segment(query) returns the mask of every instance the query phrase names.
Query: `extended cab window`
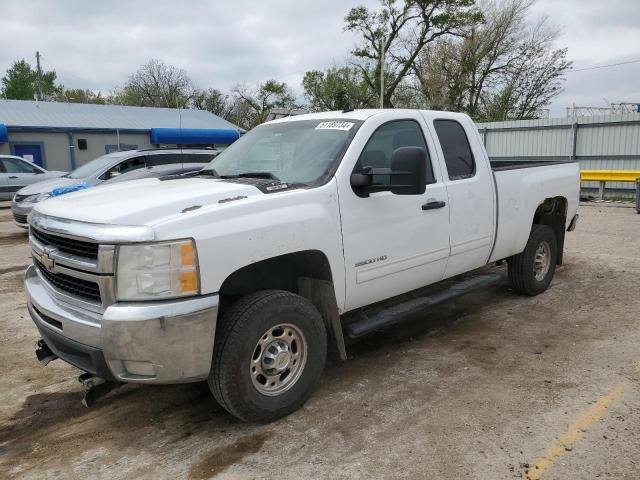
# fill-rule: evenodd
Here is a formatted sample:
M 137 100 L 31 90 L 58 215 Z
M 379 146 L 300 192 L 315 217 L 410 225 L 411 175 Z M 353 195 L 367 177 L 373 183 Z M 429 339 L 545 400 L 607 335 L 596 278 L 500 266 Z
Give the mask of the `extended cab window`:
M 475 161 L 465 131 L 461 124 L 453 120 L 434 120 L 434 126 L 444 154 L 447 171 L 450 180 L 456 180 L 475 176 Z
M 428 151 L 421 127 L 415 120 L 400 120 L 387 123 L 379 127 L 373 134 L 364 148 L 356 165 L 357 170 L 368 167 L 375 168 L 391 168 L 391 159 L 394 151 L 401 147 L 411 146 L 424 148 L 427 152 L 427 157 L 428 165 L 427 169 L 428 175 L 428 182 L 432 183 L 434 178 Z M 373 180 L 376 185 L 388 185 L 390 181 L 389 175 L 376 175 Z

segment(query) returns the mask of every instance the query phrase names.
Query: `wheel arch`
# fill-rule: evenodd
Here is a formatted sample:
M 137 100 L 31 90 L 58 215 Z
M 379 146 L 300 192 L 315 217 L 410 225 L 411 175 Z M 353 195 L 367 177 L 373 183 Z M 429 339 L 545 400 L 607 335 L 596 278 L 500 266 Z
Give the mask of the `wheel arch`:
M 563 259 L 563 254 L 568 204 L 567 198 L 562 196 L 545 198 L 538 206 L 534 214 L 532 222 L 532 226 L 536 224 L 547 225 L 553 229 L 557 240 L 557 265 L 562 265 Z
M 225 311 L 243 296 L 257 291 L 269 289 L 284 290 L 300 295 L 308 299 L 318 310 L 323 318 L 329 337 L 329 344 L 334 346 L 342 359 L 346 359 L 344 341 L 336 298 L 333 276 L 328 258 L 325 253 L 319 250 L 306 250 L 285 254 L 261 260 L 243 267 L 230 274 L 223 282 L 219 290 L 220 300 L 219 316 L 223 317 Z

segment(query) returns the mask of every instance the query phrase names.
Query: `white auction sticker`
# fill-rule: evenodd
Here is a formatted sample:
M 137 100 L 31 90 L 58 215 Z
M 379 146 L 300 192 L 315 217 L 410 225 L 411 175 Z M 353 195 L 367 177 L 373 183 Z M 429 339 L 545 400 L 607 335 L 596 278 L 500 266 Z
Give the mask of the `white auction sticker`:
M 315 128 L 317 130 L 327 129 L 349 131 L 355 123 L 343 121 L 328 121 L 326 122 L 322 122 L 318 124 Z

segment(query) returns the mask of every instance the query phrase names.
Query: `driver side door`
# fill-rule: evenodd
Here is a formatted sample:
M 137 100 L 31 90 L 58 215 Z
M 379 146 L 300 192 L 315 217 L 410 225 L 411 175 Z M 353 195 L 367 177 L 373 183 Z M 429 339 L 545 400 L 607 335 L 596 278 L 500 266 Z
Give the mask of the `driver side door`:
M 434 146 L 423 118 L 416 114 L 401 120 L 381 121 L 369 138 L 356 161 L 354 171 L 367 166 L 375 168 L 389 168 L 391 157 L 398 147 L 415 146 L 425 148 L 428 154 L 428 183 L 423 194 L 400 195 L 387 191 L 370 193 L 368 197 L 358 196 L 348 181 L 340 183 L 339 189 L 346 275 L 346 310 L 350 310 L 392 297 L 441 280 L 450 254 L 449 239 L 449 210 L 446 189 L 439 168 L 435 169 Z M 392 180 L 387 177 L 383 176 L 375 180 L 376 186 Z

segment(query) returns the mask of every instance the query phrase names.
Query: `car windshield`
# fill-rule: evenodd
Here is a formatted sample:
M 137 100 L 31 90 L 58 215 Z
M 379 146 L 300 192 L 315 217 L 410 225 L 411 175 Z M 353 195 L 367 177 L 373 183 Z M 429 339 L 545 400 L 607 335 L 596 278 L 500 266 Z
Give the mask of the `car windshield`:
M 216 176 L 224 177 L 245 176 L 268 176 L 281 181 L 291 183 L 312 183 L 318 181 L 330 168 L 347 147 L 361 122 L 354 120 L 295 120 L 258 126 L 219 154 L 203 171 L 215 171 Z
M 100 172 L 113 163 L 113 161 L 125 156 L 129 152 L 117 152 L 113 153 L 107 154 L 97 158 L 74 170 L 67 175 L 68 178 L 77 179 L 85 179 L 91 177 Z

